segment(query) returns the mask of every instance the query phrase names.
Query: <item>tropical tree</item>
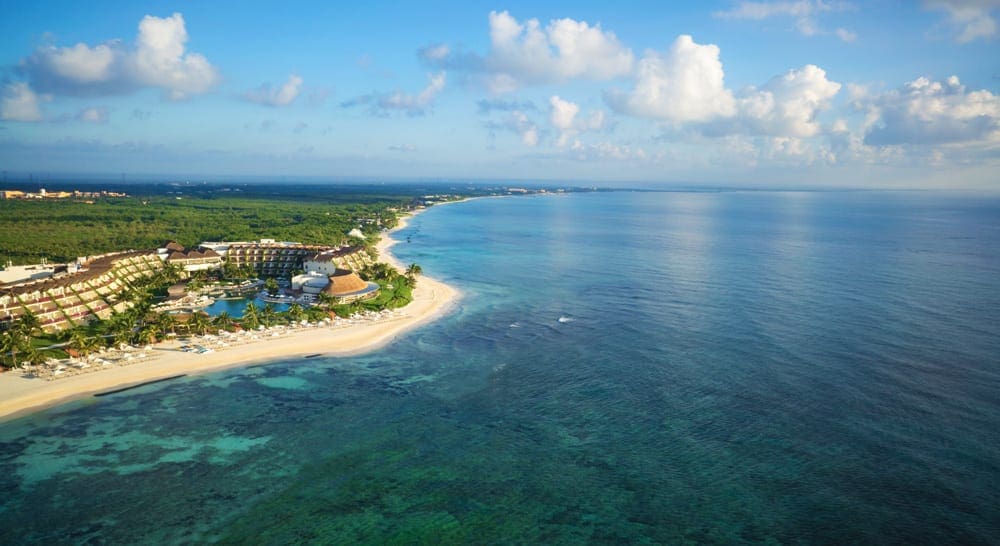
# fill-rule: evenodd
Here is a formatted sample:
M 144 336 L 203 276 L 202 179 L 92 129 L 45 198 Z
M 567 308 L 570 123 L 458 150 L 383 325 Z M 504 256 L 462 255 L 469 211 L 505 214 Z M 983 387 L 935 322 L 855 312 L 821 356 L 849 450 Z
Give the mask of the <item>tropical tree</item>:
M 28 363 L 35 365 L 44 363 L 46 359 L 45 355 L 29 342 L 22 347 L 21 365 Z
M 114 310 L 112 314 L 106 322 L 108 331 L 111 335 L 115 346 L 130 342 L 133 334 L 137 326 L 137 318 L 130 312 L 120 313 Z
M 279 286 L 277 280 L 273 277 L 268 277 L 265 281 L 264 288 L 270 296 L 274 296 L 278 294 L 279 290 Z
M 244 328 L 253 329 L 260 325 L 261 322 L 260 317 L 260 311 L 257 305 L 250 301 L 245 308 L 240 322 Z
M 326 292 L 320 292 L 317 297 L 317 301 L 318 305 L 325 308 L 329 308 L 337 303 L 336 298 L 332 295 Z
M 190 331 L 200 335 L 205 333 L 210 325 L 210 321 L 207 315 L 202 312 L 194 312 L 188 320 L 188 327 Z
M 23 336 L 30 337 L 42 332 L 40 319 L 33 313 L 29 311 L 19 317 L 15 323 L 15 329 L 20 332 Z
M 141 343 L 155 343 L 162 333 L 162 332 L 156 323 L 147 323 L 139 330 L 137 338 Z
M 0 363 L 5 367 L 13 367 L 16 363 L 17 352 L 20 346 L 19 338 L 11 328 L 0 333 Z
M 175 316 L 169 313 L 164 312 L 158 314 L 155 319 L 155 323 L 162 332 L 176 333 L 177 322 Z
M 87 335 L 86 331 L 80 327 L 72 330 L 70 335 L 69 346 L 82 356 L 86 356 L 98 348 L 98 343 L 97 339 Z
M 293 303 L 289 308 L 286 313 L 289 319 L 294 322 L 298 322 L 302 320 L 305 316 L 305 311 L 301 305 L 297 303 Z
M 407 277 L 414 278 L 422 273 L 422 267 L 415 263 L 411 263 L 407 268 L 405 273 Z
M 260 313 L 260 321 L 264 326 L 269 327 L 275 324 L 277 317 L 277 313 L 276 313 L 272 304 L 268 303 L 263 308 Z
M 213 325 L 220 329 L 228 331 L 232 331 L 235 322 L 231 315 L 225 311 L 221 311 L 212 321 Z

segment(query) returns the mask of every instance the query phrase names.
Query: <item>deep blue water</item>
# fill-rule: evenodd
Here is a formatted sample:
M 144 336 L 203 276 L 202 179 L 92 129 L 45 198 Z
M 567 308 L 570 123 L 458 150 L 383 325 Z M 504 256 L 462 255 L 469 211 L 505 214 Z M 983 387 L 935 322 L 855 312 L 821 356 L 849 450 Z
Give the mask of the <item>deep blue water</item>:
M 464 297 L 455 312 L 368 356 L 288 361 L 183 379 L 99 399 L 91 398 L 0 425 L 0 543 L 392 543 L 769 543 L 1000 544 L 1000 200 L 994 197 L 938 193 L 867 193 L 723 192 L 719 193 L 611 193 L 481 200 L 430 209 L 399 234 L 398 256 L 463 289 Z

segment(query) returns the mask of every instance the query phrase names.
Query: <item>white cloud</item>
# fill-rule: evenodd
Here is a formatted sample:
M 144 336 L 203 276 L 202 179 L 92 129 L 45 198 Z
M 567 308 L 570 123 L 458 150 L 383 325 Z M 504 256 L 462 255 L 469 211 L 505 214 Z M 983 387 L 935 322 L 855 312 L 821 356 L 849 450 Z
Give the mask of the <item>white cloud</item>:
M 576 115 L 580 112 L 580 107 L 575 103 L 561 99 L 559 96 L 551 96 L 550 101 L 551 110 L 550 117 L 550 123 L 557 129 L 564 131 L 569 130 L 573 128 Z
M 829 107 L 829 102 L 840 90 L 841 84 L 828 80 L 825 71 L 814 65 L 807 65 L 799 69 L 791 70 L 784 75 L 772 79 L 760 89 L 751 89 L 738 100 L 740 117 L 752 133 L 784 137 L 810 137 L 818 134 L 821 129 L 816 117 L 819 111 Z
M 855 104 L 866 112 L 865 143 L 872 145 L 889 145 L 904 144 L 925 145 L 971 143 L 1000 143 L 1000 97 L 986 90 L 968 91 L 955 75 L 943 82 L 933 81 L 924 76 L 908 83 L 900 88 L 858 99 Z
M 697 121 L 708 121 L 716 118 L 732 116 L 735 112 L 735 101 L 731 91 L 725 88 L 723 67 L 719 57 L 720 49 L 714 44 L 703 45 L 695 43 L 691 36 L 681 35 L 674 42 L 668 52 L 647 51 L 638 64 L 633 89 L 629 92 L 612 90 L 605 93 L 605 98 L 610 107 L 618 112 L 636 116 L 654 118 L 677 123 Z
M 40 51 L 42 62 L 47 63 L 50 69 L 60 76 L 76 82 L 85 83 L 101 82 L 111 78 L 113 66 L 118 56 L 116 49 L 118 44 L 102 44 L 91 48 L 83 43 L 79 43 L 72 47 L 60 48 L 49 46 Z
M 423 59 L 429 61 L 440 61 L 445 59 L 450 55 L 451 51 L 450 47 L 445 44 L 432 44 L 418 50 L 418 56 Z
M 105 107 L 89 107 L 80 111 L 77 115 L 77 120 L 88 123 L 101 124 L 107 123 L 109 119 L 109 110 Z
M 955 40 L 960 43 L 967 43 L 980 38 L 991 38 L 997 34 L 997 23 L 991 13 L 1000 7 L 1000 0 L 927 0 L 924 5 L 929 9 L 947 13 L 950 24 L 956 32 Z
M 428 74 L 428 85 L 416 95 L 408 94 L 399 90 L 386 94 L 370 94 L 357 97 L 341 103 L 341 107 L 351 107 L 363 105 L 368 105 L 371 113 L 375 115 L 386 115 L 393 111 L 400 111 L 412 116 L 422 115 L 432 105 L 434 100 L 446 86 L 446 72 L 440 72 L 436 74 Z
M 440 67 L 470 72 L 493 93 L 507 93 L 526 85 L 559 83 L 575 79 L 606 80 L 627 75 L 632 71 L 634 60 L 633 52 L 621 43 L 613 32 L 603 30 L 600 25 L 567 18 L 551 20 L 544 28 L 537 18 L 520 22 L 506 11 L 494 12 L 489 15 L 490 49 L 484 57 L 474 54 L 458 54 L 443 46 L 429 46 L 417 52 L 425 60 Z
M 177 100 L 206 92 L 220 80 L 218 70 L 201 54 L 186 51 L 187 33 L 183 16 L 178 12 L 169 17 L 160 18 L 148 15 L 141 19 L 134 49 L 128 49 L 118 40 L 91 47 L 81 42 L 71 47 L 43 46 L 21 61 L 19 69 L 27 75 L 32 87 L 41 91 L 64 95 L 87 96 L 127 93 L 143 87 L 161 88 L 168 99 Z
M 818 17 L 824 13 L 843 11 L 854 9 L 851 3 L 825 0 L 795 0 L 793 1 L 773 1 L 769 2 L 751 1 L 742 1 L 730 10 L 716 12 L 712 15 L 720 18 L 754 20 L 761 20 L 778 17 L 787 17 L 795 19 L 795 27 L 798 32 L 805 36 L 827 35 L 832 34 L 846 42 L 853 42 L 856 38 L 856 34 L 846 29 L 839 28 L 831 32 L 823 30 L 818 23 Z
M 697 44 L 690 36 L 683 35 L 677 38 L 667 53 L 648 51 L 639 64 L 632 91 L 611 90 L 605 93 L 605 99 L 612 109 L 625 114 L 671 122 L 676 128 L 683 125 L 694 128 L 709 136 L 718 137 L 735 134 L 743 134 L 784 138 L 805 138 L 817 135 L 822 131 L 817 118 L 819 112 L 829 107 L 830 101 L 840 90 L 841 84 L 828 80 L 825 71 L 814 65 L 808 65 L 772 79 L 760 88 L 751 87 L 737 95 L 725 86 L 723 65 L 719 59 L 720 52 L 718 46 Z
M 550 123 L 559 134 L 557 145 L 562 148 L 573 138 L 582 132 L 602 130 L 607 124 L 607 116 L 603 110 L 594 110 L 584 119 L 578 118 L 581 108 L 575 103 L 563 99 L 558 96 L 551 96 L 550 101 L 550 112 L 549 119 Z
M 278 87 L 273 87 L 269 84 L 263 84 L 258 88 L 248 91 L 243 94 L 243 98 L 251 102 L 269 106 L 285 106 L 290 104 L 297 98 L 301 91 L 301 86 L 303 82 L 303 78 L 295 74 L 291 74 L 285 83 Z
M 218 71 L 199 53 L 185 53 L 185 44 L 188 38 L 183 17 L 179 12 L 167 18 L 160 18 L 148 15 L 140 21 L 136 52 L 131 58 L 137 79 L 144 84 L 164 89 L 171 100 L 179 100 L 194 94 L 204 93 L 219 80 Z
M 40 107 L 41 102 L 48 100 L 47 96 L 40 96 L 32 91 L 26 82 L 16 82 L 5 85 L 0 102 L 0 119 L 8 121 L 39 121 L 43 118 Z
M 443 71 L 437 74 L 428 75 L 429 83 L 420 93 L 415 96 L 404 93 L 398 90 L 394 92 L 380 101 L 380 106 L 384 108 L 397 109 L 408 111 L 421 111 L 430 105 L 436 96 L 444 89 L 446 82 L 446 75 Z

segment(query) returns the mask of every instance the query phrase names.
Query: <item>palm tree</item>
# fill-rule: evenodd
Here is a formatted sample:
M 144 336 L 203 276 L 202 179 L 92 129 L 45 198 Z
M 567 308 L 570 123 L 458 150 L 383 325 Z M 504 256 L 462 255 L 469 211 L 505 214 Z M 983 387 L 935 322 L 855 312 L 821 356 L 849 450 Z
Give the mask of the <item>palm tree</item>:
M 21 365 L 28 363 L 35 365 L 41 364 L 45 362 L 46 358 L 39 350 L 30 343 L 26 343 L 22 348 L 23 353 L 22 358 Z
M 16 356 L 19 344 L 19 339 L 13 330 L 7 330 L 0 333 L 0 362 L 5 367 L 11 367 L 16 364 Z
M 266 279 L 264 284 L 264 288 L 270 296 L 274 296 L 278 294 L 279 290 L 279 286 L 277 281 L 274 277 L 270 277 Z
M 87 335 L 85 330 L 81 328 L 77 328 L 71 331 L 70 337 L 69 346 L 77 351 L 82 356 L 86 356 L 96 349 L 98 343 L 96 339 Z
M 264 324 L 267 328 L 274 324 L 277 317 L 276 313 L 273 306 L 269 303 L 265 305 L 260 314 L 260 322 Z
M 156 323 L 147 323 L 138 331 L 138 341 L 145 343 L 155 343 L 162 332 Z
M 15 324 L 16 324 L 15 328 L 19 330 L 24 335 L 30 337 L 41 331 L 41 322 L 34 313 L 28 311 L 20 317 Z
M 166 332 L 175 333 L 177 322 L 173 314 L 163 312 L 157 315 L 155 322 L 162 332 Z
M 225 311 L 223 311 L 212 320 L 213 325 L 223 330 L 231 331 L 235 322 L 231 315 Z
M 422 273 L 422 267 L 415 263 L 411 263 L 407 268 L 405 273 L 407 277 L 414 278 Z
M 301 305 L 297 303 L 293 303 L 286 312 L 289 319 L 290 319 L 294 322 L 298 322 L 302 320 L 305 316 L 305 312 Z
M 207 315 L 201 312 L 196 312 L 191 315 L 188 321 L 189 330 L 194 332 L 200 335 L 205 333 L 209 326 L 210 322 Z
M 328 308 L 336 304 L 336 298 L 330 294 L 326 292 L 320 292 L 317 297 L 317 303 L 324 308 Z
M 253 302 L 249 302 L 244 310 L 241 320 L 241 324 L 248 329 L 255 329 L 260 323 L 260 310 Z

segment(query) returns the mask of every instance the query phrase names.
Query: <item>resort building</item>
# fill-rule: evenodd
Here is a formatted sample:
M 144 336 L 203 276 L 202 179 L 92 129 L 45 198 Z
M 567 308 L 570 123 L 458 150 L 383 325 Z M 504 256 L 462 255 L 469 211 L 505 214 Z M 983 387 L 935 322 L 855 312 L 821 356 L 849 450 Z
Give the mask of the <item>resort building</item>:
M 327 274 L 313 272 L 292 276 L 291 283 L 291 288 L 296 291 L 300 291 L 306 294 L 319 294 L 328 286 L 330 282 Z
M 183 251 L 174 251 L 164 260 L 169 264 L 181 267 L 184 271 L 189 273 L 194 271 L 213 270 L 219 269 L 223 263 L 222 257 L 217 253 L 210 249 L 204 251 L 200 251 L 196 249 L 191 249 Z
M 122 312 L 129 304 L 121 299 L 120 294 L 138 280 L 152 276 L 164 268 L 164 264 L 155 251 L 131 251 L 104 255 L 82 260 L 78 270 L 42 280 L 0 287 L 0 329 L 4 327 L 29 311 L 39 318 L 43 331 L 50 332 L 64 329 L 88 322 L 96 318 L 104 319 L 110 316 L 113 310 Z
M 307 272 L 314 272 L 332 276 L 339 269 L 360 270 L 374 262 L 363 246 L 350 246 L 337 249 L 332 249 L 318 253 L 304 261 L 302 269 Z
M 334 247 L 323 245 L 311 245 L 294 242 L 281 242 L 270 239 L 263 239 L 254 242 L 203 242 L 198 247 L 204 252 L 211 251 L 216 253 L 227 262 L 239 267 L 249 266 L 262 276 L 281 277 L 290 277 L 295 271 L 316 272 L 331 275 L 338 269 L 360 269 L 373 262 L 364 247 Z
M 329 283 L 324 290 L 324 292 L 334 297 L 337 303 L 350 303 L 356 301 L 369 299 L 377 296 L 380 288 L 379 283 L 364 281 L 353 272 L 348 270 L 338 270 L 333 274 L 328 277 Z

